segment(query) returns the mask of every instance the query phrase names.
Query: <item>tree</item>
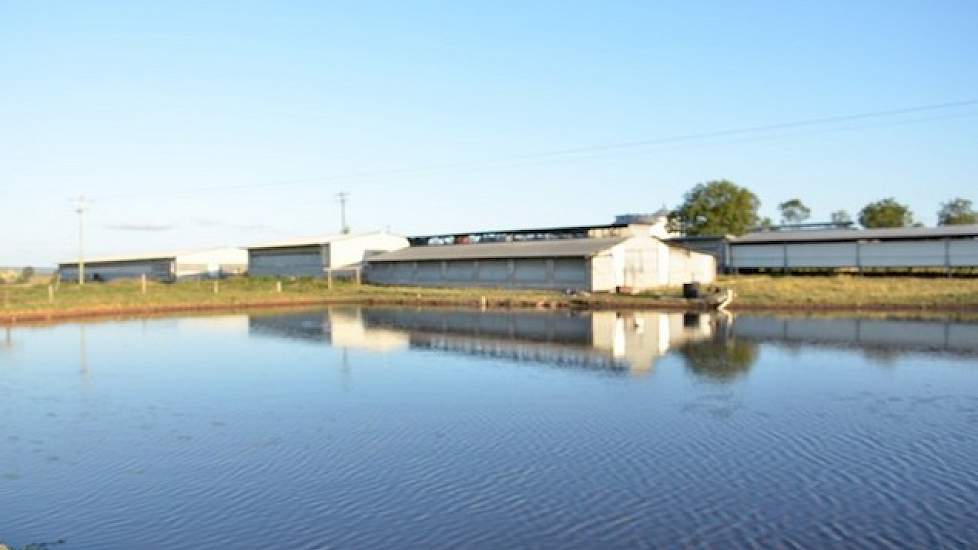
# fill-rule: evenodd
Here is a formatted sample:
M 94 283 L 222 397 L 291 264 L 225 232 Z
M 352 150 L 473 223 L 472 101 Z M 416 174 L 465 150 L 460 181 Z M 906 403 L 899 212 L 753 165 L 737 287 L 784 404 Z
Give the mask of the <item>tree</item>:
M 801 223 L 808 219 L 811 214 L 811 210 L 802 203 L 800 199 L 794 198 L 779 204 L 778 208 L 781 212 L 783 224 L 794 224 Z
M 757 225 L 758 219 L 757 211 L 760 205 L 759 199 L 750 191 L 726 180 L 718 180 L 698 184 L 684 196 L 684 202 L 670 214 L 670 219 L 674 226 L 678 225 L 682 229 L 689 235 L 722 235 L 726 234 L 741 235 Z
M 866 228 L 878 228 L 905 227 L 913 224 L 913 216 L 908 206 L 898 203 L 893 197 L 880 200 L 867 205 L 859 212 L 859 223 Z
M 938 214 L 938 225 L 951 225 L 974 224 L 978 223 L 978 213 L 973 209 L 971 200 L 958 197 L 942 204 Z
M 831 213 L 831 220 L 834 224 L 841 225 L 848 225 L 852 224 L 852 219 L 849 213 L 845 210 L 839 210 Z
M 19 278 L 20 282 L 30 282 L 34 275 L 35 272 L 32 266 L 27 266 L 22 269 Z

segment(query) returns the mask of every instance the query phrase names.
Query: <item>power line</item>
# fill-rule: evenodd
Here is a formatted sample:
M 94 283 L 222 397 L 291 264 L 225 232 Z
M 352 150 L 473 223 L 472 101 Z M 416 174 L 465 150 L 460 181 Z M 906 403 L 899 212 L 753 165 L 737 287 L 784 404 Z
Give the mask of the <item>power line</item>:
M 433 164 L 424 166 L 386 169 L 276 182 L 226 185 L 148 194 L 128 194 L 104 196 L 103 199 L 124 199 L 151 196 L 170 196 L 215 191 L 277 187 L 372 179 L 380 177 L 431 173 L 470 168 L 475 170 L 538 164 L 570 158 L 601 158 L 605 152 L 622 151 L 666 145 L 677 145 L 704 139 L 737 136 L 862 120 L 973 106 L 978 104 L 978 99 L 967 100 L 851 114 L 822 117 L 770 124 L 672 136 L 645 140 L 569 148 L 517 155 L 493 160 Z M 849 130 L 853 127 L 822 130 L 825 132 Z M 587 156 L 580 157 L 581 153 L 593 153 Z M 953 116 L 935 118 L 947 119 Z

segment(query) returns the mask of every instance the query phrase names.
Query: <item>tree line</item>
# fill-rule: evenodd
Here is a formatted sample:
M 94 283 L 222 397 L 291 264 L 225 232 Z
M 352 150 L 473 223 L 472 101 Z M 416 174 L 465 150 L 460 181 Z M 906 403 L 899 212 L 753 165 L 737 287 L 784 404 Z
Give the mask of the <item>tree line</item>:
M 684 195 L 683 203 L 670 212 L 670 224 L 672 228 L 688 235 L 742 235 L 752 230 L 770 228 L 776 225 L 769 217 L 760 218 L 758 211 L 761 203 L 757 196 L 747 189 L 727 180 L 716 180 L 698 184 Z M 857 214 L 858 224 L 865 228 L 892 228 L 924 225 L 915 221 L 909 207 L 890 197 L 866 204 Z M 938 225 L 978 224 L 978 213 L 969 199 L 958 197 L 942 203 L 938 213 Z M 782 225 L 795 225 L 805 223 L 811 216 L 811 210 L 797 197 L 778 204 Z M 854 223 L 851 215 L 845 209 L 831 213 L 831 222 L 840 226 L 848 226 Z

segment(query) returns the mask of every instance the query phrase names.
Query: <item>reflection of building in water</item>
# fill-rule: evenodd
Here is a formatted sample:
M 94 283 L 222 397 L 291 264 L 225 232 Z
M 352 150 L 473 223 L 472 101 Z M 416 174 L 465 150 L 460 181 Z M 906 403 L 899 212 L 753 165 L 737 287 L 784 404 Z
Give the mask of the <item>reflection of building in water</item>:
M 978 353 L 978 323 L 881 319 L 823 318 L 785 318 L 738 316 L 734 329 L 736 336 L 743 338 L 801 343 L 860 347 L 868 350 L 911 351 L 941 351 L 970 354 Z
M 648 372 L 656 358 L 662 355 L 671 347 L 692 340 L 709 339 L 712 334 L 712 326 L 706 317 L 671 313 L 615 312 L 599 312 L 575 314 L 562 314 L 527 312 L 483 312 L 443 310 L 364 309 L 364 319 L 369 327 L 389 327 L 409 332 L 412 348 L 434 349 L 520 361 L 532 361 L 559 365 L 606 368 L 636 372 Z
M 431 349 L 520 361 L 642 372 L 648 371 L 656 359 L 672 347 L 688 342 L 712 338 L 713 326 L 708 316 L 672 313 L 600 312 L 573 314 L 556 314 L 548 312 L 496 312 L 348 307 L 319 312 L 279 315 L 254 315 L 249 318 L 249 332 L 254 335 L 267 335 L 330 343 L 337 346 L 385 351 L 408 348 Z
M 349 347 L 367 349 L 377 351 L 388 351 L 408 348 L 408 337 L 405 333 L 384 329 L 368 329 L 363 321 L 361 307 L 336 307 L 329 310 L 290 314 L 257 314 L 248 317 L 249 334 L 261 336 L 265 335 L 317 342 L 323 342 L 345 348 Z

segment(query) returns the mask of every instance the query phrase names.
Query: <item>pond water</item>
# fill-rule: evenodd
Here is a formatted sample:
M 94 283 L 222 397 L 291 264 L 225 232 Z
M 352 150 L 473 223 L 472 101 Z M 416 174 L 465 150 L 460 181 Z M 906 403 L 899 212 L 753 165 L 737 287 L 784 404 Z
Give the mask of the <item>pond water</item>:
M 97 322 L 0 329 L 0 540 L 16 545 L 65 539 L 64 550 L 183 548 L 447 548 L 880 547 L 961 547 L 978 543 L 978 323 L 841 318 L 718 317 L 646 312 L 551 313 L 352 308 Z

